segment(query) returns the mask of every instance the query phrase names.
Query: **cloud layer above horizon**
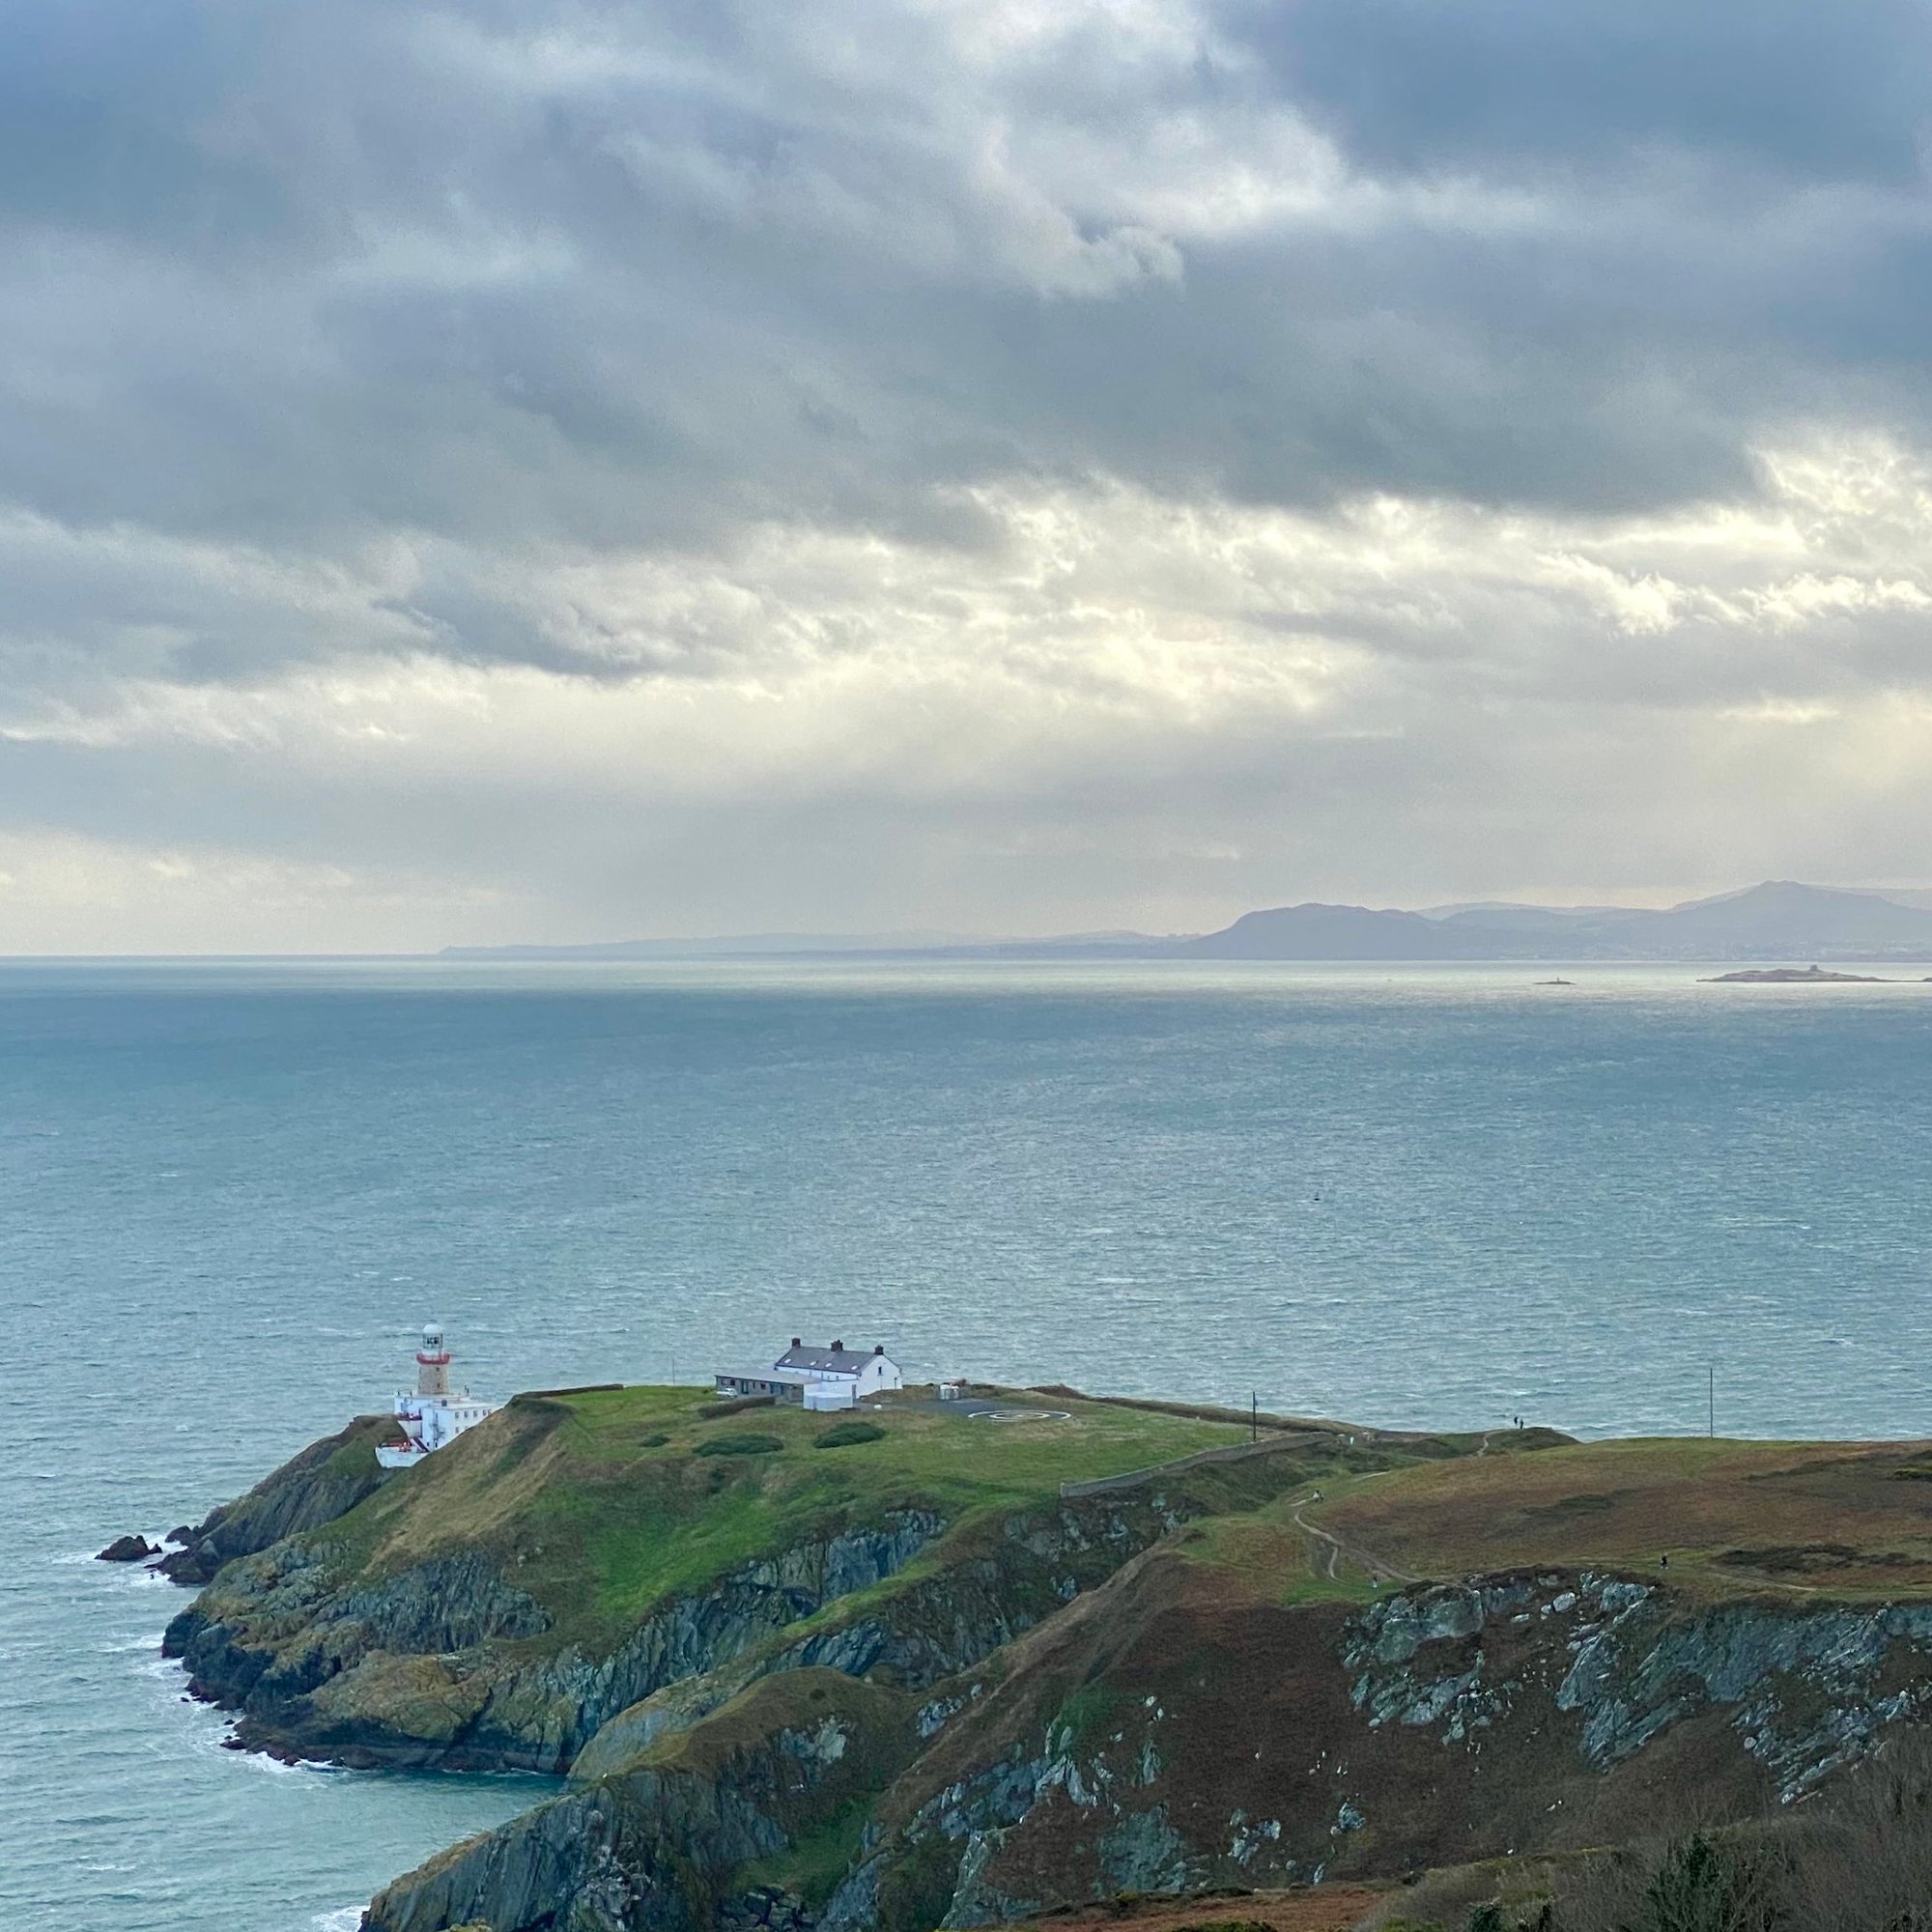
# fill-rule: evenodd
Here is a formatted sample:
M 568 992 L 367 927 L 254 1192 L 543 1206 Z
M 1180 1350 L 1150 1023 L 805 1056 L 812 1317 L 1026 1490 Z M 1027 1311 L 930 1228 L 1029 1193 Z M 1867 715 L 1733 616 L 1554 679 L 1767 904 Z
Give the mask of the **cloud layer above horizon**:
M 1193 927 L 1297 897 L 1591 896 L 1727 888 L 1767 873 L 1922 883 L 1932 767 L 1932 395 L 1923 344 L 1932 258 L 1922 89 L 1932 13 L 1918 3 L 1537 6 L 1533 0 L 824 0 L 822 5 L 263 5 L 73 2 L 0 23 L 0 951 L 372 949 L 753 929 Z

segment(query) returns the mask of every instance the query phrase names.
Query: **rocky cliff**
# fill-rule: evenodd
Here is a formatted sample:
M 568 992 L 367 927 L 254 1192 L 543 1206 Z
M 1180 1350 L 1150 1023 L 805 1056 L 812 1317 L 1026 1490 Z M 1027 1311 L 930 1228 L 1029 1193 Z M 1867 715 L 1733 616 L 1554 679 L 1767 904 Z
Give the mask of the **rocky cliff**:
M 295 1543 L 238 1562 L 167 1630 L 163 1649 L 186 1662 L 194 1694 L 240 1713 L 239 1741 L 251 1747 L 345 1763 L 563 1771 L 607 1720 L 666 1686 L 702 1676 L 835 1601 L 893 1577 L 947 1526 L 930 1511 L 906 1510 L 793 1544 L 779 1555 L 746 1564 L 660 1606 L 607 1654 L 541 1642 L 555 1629 L 554 1615 L 480 1552 L 440 1555 L 346 1588 L 327 1544 Z
M 832 1671 L 809 1668 L 762 1680 L 684 1737 L 644 1753 L 626 1769 L 539 1806 L 510 1827 L 457 1847 L 377 1898 L 363 1921 L 385 1932 L 426 1932 L 449 1926 L 617 1926 L 674 1932 L 807 1923 L 810 1909 L 787 1886 L 760 1881 L 760 1867 L 796 1867 L 801 1845 L 839 1859 L 856 1835 L 857 1810 L 913 1754 L 919 1738 L 915 1699 Z
M 1596 1845 L 1672 1826 L 1688 1790 L 1707 1815 L 1747 1816 L 1796 1800 L 1925 1709 L 1932 1692 L 1932 1608 L 1701 1605 L 1642 1582 L 1591 1575 L 1501 1576 L 1407 1591 L 1358 1610 L 1264 1602 L 1160 1550 L 1070 1616 L 927 1757 L 899 1777 L 880 1801 L 878 1838 L 820 1915 L 828 1929 L 991 1923 L 1117 1892 L 1304 1885 L 1334 1877 L 1394 1877 L 1430 1865 Z
M 1403 1875 L 1432 1864 L 1588 1847 L 1663 1825 L 1687 1787 L 1706 1813 L 1744 1815 L 1799 1798 L 1922 1711 L 1932 1693 L 1932 1608 L 1699 1605 L 1647 1583 L 1594 1575 L 1504 1576 L 1407 1590 L 1364 1606 L 1272 1602 L 1172 1545 L 1151 1549 L 1022 1640 L 921 1701 L 821 1669 L 765 1683 L 680 1735 L 397 1883 L 371 1906 L 370 1932 L 436 1932 L 479 1922 L 497 1932 L 694 1932 L 701 1926 L 909 1932 L 997 1923 L 1127 1892 L 1192 1892 Z
M 229 1558 L 168 1634 L 200 1692 L 237 1711 L 243 1743 L 351 1763 L 568 1769 L 571 1789 L 391 1885 L 369 1908 L 369 1932 L 920 1932 L 992 1923 L 1138 1892 L 1389 1881 L 1444 1862 L 1576 1854 L 1677 1822 L 1687 1790 L 1717 1819 L 1806 1806 L 1932 1703 L 1932 1464 L 1918 1445 L 1577 1444 L 1548 1435 L 1414 1438 L 1292 1425 L 1258 1442 L 1221 1417 L 1027 1397 L 981 1427 L 910 1401 L 857 1445 L 811 1418 L 762 1413 L 756 1435 L 681 1391 L 606 1391 L 517 1405 L 402 1480 L 365 1491 L 332 1518 L 313 1478 L 347 1453 L 340 1444 L 261 1492 L 301 1498 L 295 1533 Z

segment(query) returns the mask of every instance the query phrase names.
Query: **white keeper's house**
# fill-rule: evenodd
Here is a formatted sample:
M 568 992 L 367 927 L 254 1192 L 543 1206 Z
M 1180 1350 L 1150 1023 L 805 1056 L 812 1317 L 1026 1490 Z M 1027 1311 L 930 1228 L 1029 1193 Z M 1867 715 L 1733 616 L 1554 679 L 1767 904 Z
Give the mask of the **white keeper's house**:
M 794 1335 L 788 1350 L 770 1368 L 739 1373 L 720 1372 L 715 1378 L 717 1393 L 723 1397 L 770 1396 L 780 1403 L 796 1405 L 814 1411 L 849 1408 L 866 1396 L 903 1387 L 901 1371 L 886 1353 L 882 1344 L 867 1351 L 847 1349 L 841 1339 L 825 1346 L 808 1344 Z

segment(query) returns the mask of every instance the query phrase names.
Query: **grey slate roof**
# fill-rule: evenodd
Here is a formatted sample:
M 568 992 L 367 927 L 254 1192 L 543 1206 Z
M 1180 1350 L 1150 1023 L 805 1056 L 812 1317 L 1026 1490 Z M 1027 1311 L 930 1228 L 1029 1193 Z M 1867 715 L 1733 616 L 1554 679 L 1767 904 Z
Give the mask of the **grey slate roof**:
M 841 1345 L 825 1346 L 802 1344 L 788 1350 L 774 1365 L 776 1369 L 816 1370 L 858 1376 L 873 1358 L 872 1350 L 844 1349 Z

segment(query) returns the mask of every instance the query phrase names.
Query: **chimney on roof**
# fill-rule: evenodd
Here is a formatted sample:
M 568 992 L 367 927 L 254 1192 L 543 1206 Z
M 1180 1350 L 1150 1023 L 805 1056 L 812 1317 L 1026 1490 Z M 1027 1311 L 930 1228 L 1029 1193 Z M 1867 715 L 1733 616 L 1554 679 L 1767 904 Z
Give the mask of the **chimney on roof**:
M 795 1350 L 802 1347 L 802 1338 L 795 1335 L 790 1340 L 790 1347 Z
M 837 1352 L 843 1351 L 844 1345 L 841 1339 L 835 1339 L 832 1345 L 832 1351 Z
M 873 1354 L 876 1356 L 883 1356 L 884 1352 L 883 1344 L 874 1346 Z

